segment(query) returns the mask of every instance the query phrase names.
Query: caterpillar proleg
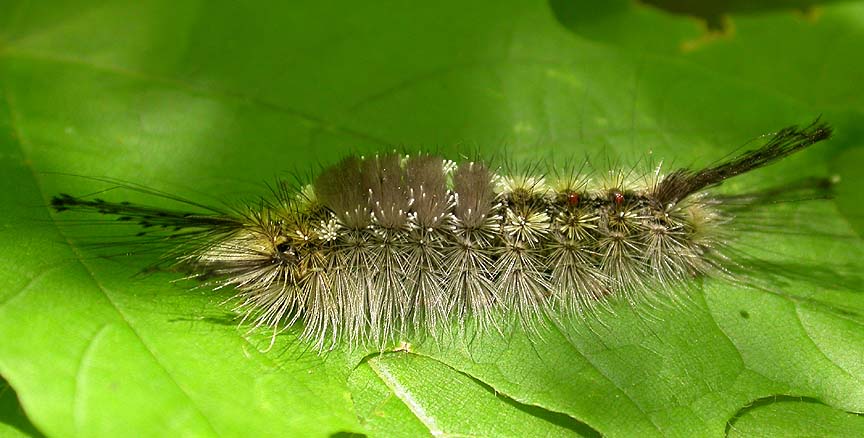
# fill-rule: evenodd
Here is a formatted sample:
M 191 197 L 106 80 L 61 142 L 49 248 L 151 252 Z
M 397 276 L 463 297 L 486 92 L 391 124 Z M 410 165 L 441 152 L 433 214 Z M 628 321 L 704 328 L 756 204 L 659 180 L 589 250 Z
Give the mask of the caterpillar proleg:
M 585 315 L 610 300 L 624 299 L 630 303 L 701 276 L 723 276 L 729 273 L 727 248 L 735 241 L 723 230 L 736 220 L 740 212 L 766 202 L 776 191 L 718 195 L 711 189 L 732 177 L 766 166 L 831 136 L 831 128 L 818 121 L 806 127 L 788 127 L 766 137 L 760 147 L 701 169 L 679 168 L 663 174 L 662 169 L 632 179 L 620 171 L 596 176 L 580 169 L 536 174 L 507 174 L 479 161 L 454 162 L 434 155 L 406 155 L 391 153 L 366 157 L 351 156 L 321 171 L 309 184 L 298 186 L 278 180 L 270 196 L 242 208 L 216 208 L 172 197 L 190 211 L 168 210 L 138 204 L 59 194 L 50 201 L 55 211 L 76 210 L 97 213 L 141 225 L 142 232 L 174 246 L 163 256 L 174 268 L 219 287 L 235 289 L 237 310 L 257 326 L 302 326 L 302 337 L 321 352 L 341 343 L 383 345 L 413 334 L 441 334 L 457 323 L 469 321 L 481 330 L 498 329 L 515 321 L 530 329 L 548 316 Z M 131 189 L 164 196 L 135 185 Z

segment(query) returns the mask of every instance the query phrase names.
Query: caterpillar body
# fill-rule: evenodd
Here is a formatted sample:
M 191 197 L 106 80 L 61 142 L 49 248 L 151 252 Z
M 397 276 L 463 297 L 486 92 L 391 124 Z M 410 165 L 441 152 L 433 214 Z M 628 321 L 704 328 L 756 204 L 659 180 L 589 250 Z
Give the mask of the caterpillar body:
M 622 299 L 636 304 L 642 297 L 701 276 L 725 276 L 729 271 L 726 250 L 734 240 L 725 230 L 735 222 L 737 212 L 765 201 L 768 192 L 720 196 L 709 190 L 729 178 L 765 166 L 831 136 L 831 128 L 817 121 L 807 127 L 788 127 L 768 137 L 760 147 L 702 169 L 681 168 L 664 174 L 660 170 L 632 179 L 624 172 L 611 172 L 596 180 L 579 170 L 533 175 L 505 175 L 480 162 L 452 162 L 438 156 L 387 154 L 364 158 L 352 156 L 324 170 L 309 184 L 299 187 L 279 180 L 270 197 L 244 208 L 215 208 L 171 197 L 203 212 L 167 210 L 144 205 L 60 194 L 51 199 L 55 211 L 76 210 L 99 213 L 145 227 L 138 235 L 152 234 L 173 245 L 164 258 L 175 268 L 216 286 L 235 289 L 237 310 L 257 326 L 268 325 L 275 330 L 302 324 L 302 337 L 322 352 L 342 342 L 380 346 L 414 335 L 447 333 L 455 325 L 470 323 L 481 330 L 502 328 L 516 321 L 532 331 L 538 321 L 563 315 L 584 315 L 610 300 Z M 136 186 L 126 188 L 162 195 Z

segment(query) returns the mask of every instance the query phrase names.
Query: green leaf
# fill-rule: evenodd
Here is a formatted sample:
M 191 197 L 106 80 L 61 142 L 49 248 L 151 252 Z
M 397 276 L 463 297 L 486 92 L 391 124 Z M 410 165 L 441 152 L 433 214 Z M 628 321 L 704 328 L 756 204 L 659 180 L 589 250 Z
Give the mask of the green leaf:
M 586 426 L 565 415 L 551 413 L 536 407 L 519 404 L 498 393 L 493 389 L 432 359 L 404 352 L 372 357 L 358 366 L 349 379 L 358 415 L 366 420 L 366 425 L 371 431 L 383 436 L 392 435 L 395 431 L 406 436 L 419 436 L 424 434 L 441 435 L 455 432 L 471 436 L 566 436 L 571 435 L 592 436 L 597 434 Z
M 860 195 L 864 64 L 858 54 L 864 40 L 862 3 L 829 3 L 803 14 L 776 7 L 732 11 L 722 32 L 708 32 L 693 17 L 631 2 L 456 2 L 318 4 L 82 0 L 69 2 L 6 1 L 0 4 L 0 373 L 16 391 L 22 408 L 39 432 L 52 436 L 235 435 L 322 436 L 355 433 L 400 437 L 436 433 L 482 435 L 720 436 L 727 432 L 777 433 L 808 424 L 825 424 L 824 433 L 851 433 L 861 428 L 847 412 L 864 413 L 864 246 Z M 678 165 L 705 164 L 730 154 L 757 136 L 820 116 L 836 128 L 836 138 L 762 171 L 735 179 L 723 189 L 735 191 L 787 182 L 803 175 L 840 177 L 836 200 L 775 206 L 771 221 L 783 227 L 742 243 L 745 252 L 773 265 L 763 265 L 770 288 L 760 290 L 711 278 L 691 290 L 668 291 L 686 299 L 681 304 L 648 306 L 638 311 L 623 304 L 586 321 L 569 321 L 529 340 L 524 334 L 491 334 L 442 345 L 414 340 L 407 350 L 365 357 L 339 350 L 323 357 L 307 350 L 292 331 L 279 335 L 271 347 L 269 332 L 238 327 L 229 308 L 221 304 L 231 292 L 196 289 L 168 274 L 135 275 L 155 259 L 150 255 L 121 257 L 82 244 L 86 237 L 111 239 L 129 232 L 116 226 L 56 217 L 45 206 L 60 191 L 74 194 L 105 190 L 105 183 L 57 174 L 117 177 L 210 204 L 251 198 L 266 191 L 261 183 L 281 174 L 313 172 L 347 154 L 402 148 L 432 150 L 456 159 L 461 156 L 502 156 L 515 164 L 589 156 L 630 165 L 650 155 Z M 141 200 L 139 193 L 104 194 Z M 772 276 L 767 266 L 779 266 L 783 274 Z
M 829 436 L 861 436 L 864 432 L 864 417 L 840 411 L 810 400 L 804 400 L 789 398 L 775 398 L 754 403 L 729 425 L 728 437 L 774 436 L 797 437 Z
M 25 415 L 15 392 L 8 384 L 5 380 L 0 379 L 0 435 L 7 437 L 36 437 L 41 435 Z

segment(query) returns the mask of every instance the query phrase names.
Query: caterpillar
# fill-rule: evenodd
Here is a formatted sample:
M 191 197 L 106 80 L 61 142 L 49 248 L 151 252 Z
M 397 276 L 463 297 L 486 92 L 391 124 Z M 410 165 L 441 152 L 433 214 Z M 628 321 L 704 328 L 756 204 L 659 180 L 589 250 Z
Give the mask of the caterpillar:
M 60 194 L 50 200 L 55 212 L 71 210 L 100 214 L 143 227 L 136 235 L 171 245 L 162 258 L 173 268 L 216 288 L 234 288 L 236 311 L 254 327 L 271 326 L 275 334 L 286 327 L 302 326 L 301 338 L 322 353 L 342 343 L 380 346 L 414 335 L 439 335 L 470 322 L 480 330 L 499 330 L 515 321 L 532 331 L 543 318 L 588 314 L 613 299 L 635 304 L 644 298 L 704 276 L 731 276 L 729 250 L 735 237 L 725 232 L 741 213 L 776 198 L 784 189 L 729 195 L 716 194 L 712 189 L 724 181 L 775 162 L 832 136 L 830 126 L 817 120 L 806 127 L 791 126 L 765 137 L 761 146 L 701 169 L 679 168 L 664 174 L 660 166 L 650 173 L 633 177 L 632 172 L 613 171 L 593 177 L 584 168 L 561 171 L 507 174 L 479 161 L 454 162 L 432 154 L 407 155 L 390 153 L 367 157 L 351 156 L 323 170 L 307 185 L 278 180 L 270 195 L 253 204 L 234 208 L 208 206 L 129 184 L 126 188 L 176 200 L 190 209 L 172 210 L 139 204 Z M 807 186 L 824 187 L 824 180 Z

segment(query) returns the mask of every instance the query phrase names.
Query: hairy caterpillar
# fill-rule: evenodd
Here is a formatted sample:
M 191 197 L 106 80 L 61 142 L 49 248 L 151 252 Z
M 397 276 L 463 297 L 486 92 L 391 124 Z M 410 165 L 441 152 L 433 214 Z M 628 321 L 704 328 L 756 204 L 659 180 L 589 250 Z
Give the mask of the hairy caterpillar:
M 715 195 L 709 189 L 734 176 L 768 165 L 831 136 L 831 128 L 817 121 L 803 128 L 788 127 L 768 137 L 761 147 L 699 170 L 681 168 L 662 175 L 660 168 L 643 178 L 631 178 L 625 172 L 611 172 L 597 182 L 579 170 L 538 175 L 504 175 L 479 162 L 452 162 L 436 156 L 388 154 L 364 158 L 351 156 L 324 170 L 309 184 L 298 188 L 278 180 L 271 197 L 244 208 L 214 208 L 170 196 L 201 212 L 181 211 L 60 194 L 50 201 L 55 211 L 78 210 L 109 215 L 144 227 L 139 236 L 151 235 L 173 246 L 164 256 L 173 267 L 216 286 L 236 289 L 237 310 L 261 324 L 277 329 L 302 323 L 303 337 L 321 352 L 340 343 L 383 345 L 411 334 L 446 332 L 452 323 L 470 321 L 482 330 L 510 323 L 505 316 L 533 330 L 533 324 L 549 315 L 584 314 L 608 300 L 622 298 L 634 304 L 645 294 L 704 275 L 726 275 L 729 271 L 726 251 L 732 240 L 723 230 L 736 220 L 737 213 L 768 201 L 783 189 L 737 195 Z M 167 195 L 136 186 L 126 187 L 162 197 Z

